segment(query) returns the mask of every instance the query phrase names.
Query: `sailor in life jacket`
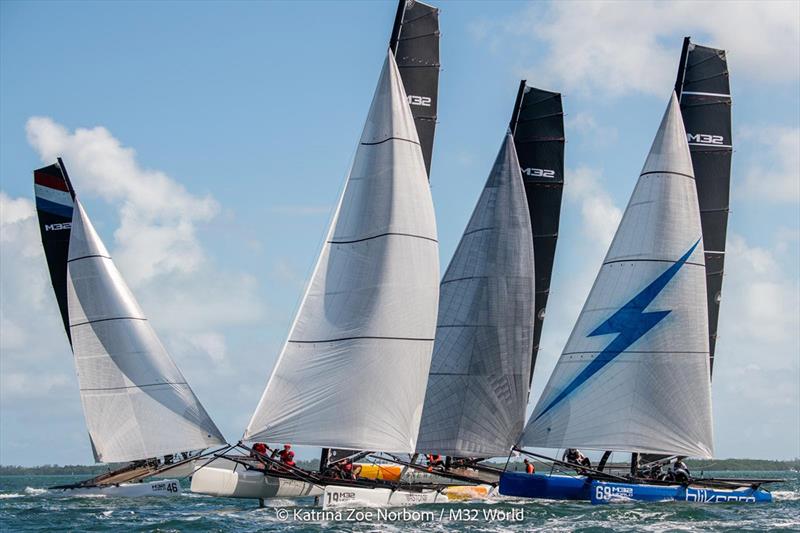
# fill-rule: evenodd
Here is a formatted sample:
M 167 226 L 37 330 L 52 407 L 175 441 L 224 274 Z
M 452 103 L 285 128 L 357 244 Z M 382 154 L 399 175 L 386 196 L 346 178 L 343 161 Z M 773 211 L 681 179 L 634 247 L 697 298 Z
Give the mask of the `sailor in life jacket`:
M 432 472 L 434 468 L 440 468 L 444 465 L 440 454 L 426 454 L 427 464 L 427 468 L 428 472 Z
M 292 458 L 294 456 L 294 452 L 291 451 L 291 445 L 289 444 L 285 444 L 283 450 L 278 453 L 279 458 L 282 463 L 286 463 L 288 460 L 291 453 Z
M 258 442 L 253 444 L 250 455 L 254 457 L 266 456 L 268 449 L 267 445 L 264 443 Z
M 526 472 L 528 474 L 534 474 L 535 472 L 535 468 L 532 462 L 531 462 L 526 458 L 524 461 Z
M 351 458 L 345 458 L 341 463 L 341 473 L 343 479 L 354 480 L 356 479 L 356 474 L 354 465 L 350 459 Z
M 295 467 L 296 465 L 295 461 L 294 460 L 294 455 L 295 455 L 293 451 L 288 451 L 288 452 L 285 457 L 287 458 L 283 459 L 282 458 L 282 463 L 287 466 L 290 467 Z

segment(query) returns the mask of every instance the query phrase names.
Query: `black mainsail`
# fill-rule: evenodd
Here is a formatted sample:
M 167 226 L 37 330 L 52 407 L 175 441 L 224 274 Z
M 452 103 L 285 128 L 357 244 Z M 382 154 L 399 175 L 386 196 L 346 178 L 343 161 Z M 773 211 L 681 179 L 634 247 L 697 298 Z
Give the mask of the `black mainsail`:
M 561 94 L 528 86 L 522 79 L 509 127 L 513 135 L 525 188 L 531 221 L 534 247 L 535 281 L 535 314 L 531 371 L 532 378 L 537 357 L 550 287 L 554 259 L 557 241 L 564 182 L 564 145 L 565 141 L 562 103 Z
M 696 45 L 687 36 L 684 41 L 675 89 L 680 101 L 681 110 L 687 133 L 695 176 L 702 226 L 705 254 L 710 356 L 710 367 L 713 371 L 723 276 L 729 204 L 732 149 L 731 100 L 728 68 L 725 50 Z
M 439 51 L 439 9 L 415 0 L 399 0 L 398 8 L 391 36 L 390 43 L 405 88 L 417 131 L 427 172 L 429 177 L 437 116 L 439 73 L 440 68 Z

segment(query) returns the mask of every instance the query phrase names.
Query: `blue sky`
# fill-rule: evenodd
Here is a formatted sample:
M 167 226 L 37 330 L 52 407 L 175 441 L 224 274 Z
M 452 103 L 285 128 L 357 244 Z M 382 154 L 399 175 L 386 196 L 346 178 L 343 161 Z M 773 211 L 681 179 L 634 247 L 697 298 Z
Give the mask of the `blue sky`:
M 49 286 L 32 207 L 32 170 L 62 154 L 91 218 L 154 325 L 201 400 L 229 440 L 239 439 L 284 339 L 319 247 L 358 139 L 380 69 L 395 10 L 395 2 L 4 2 L 0 3 L 0 188 L 2 321 L 0 327 L 0 464 L 87 463 L 91 461 L 70 353 Z M 536 86 L 563 92 L 567 126 L 566 185 L 553 291 L 532 396 L 536 399 L 568 336 L 636 180 L 671 90 L 682 37 L 728 50 L 734 101 L 734 166 L 728 261 L 714 384 L 716 455 L 779 458 L 800 457 L 800 280 L 800 195 L 799 10 L 798 3 L 727 4 L 649 3 L 441 2 L 442 60 L 439 118 L 431 179 L 441 243 L 442 269 L 450 259 L 502 140 L 520 77 Z

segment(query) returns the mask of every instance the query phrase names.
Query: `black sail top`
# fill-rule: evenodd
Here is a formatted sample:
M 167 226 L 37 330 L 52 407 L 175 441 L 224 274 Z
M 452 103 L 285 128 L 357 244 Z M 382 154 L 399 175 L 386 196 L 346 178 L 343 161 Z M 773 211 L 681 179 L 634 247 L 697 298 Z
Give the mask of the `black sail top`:
M 710 365 L 713 370 L 723 276 L 729 204 L 732 149 L 731 100 L 728 68 L 724 50 L 696 45 L 687 37 L 684 42 L 676 84 L 676 91 L 679 98 L 693 163 L 701 218 L 705 255 L 709 328 Z
M 522 79 L 509 128 L 513 134 L 524 183 L 531 221 L 534 247 L 535 285 L 535 315 L 531 372 L 532 378 L 539 346 L 551 281 L 551 277 L 558 235 L 564 178 L 564 148 L 565 138 L 561 94 L 527 86 Z
M 398 10 L 390 42 L 408 98 L 421 146 L 428 176 L 430 176 L 430 170 L 437 115 L 439 72 L 440 68 L 439 53 L 439 9 L 415 0 L 399 0 Z
M 51 280 L 67 336 L 71 342 L 67 301 L 67 273 L 68 257 L 74 201 L 74 192 L 60 157 L 58 163 L 34 170 L 34 184 L 37 212 L 41 236 Z

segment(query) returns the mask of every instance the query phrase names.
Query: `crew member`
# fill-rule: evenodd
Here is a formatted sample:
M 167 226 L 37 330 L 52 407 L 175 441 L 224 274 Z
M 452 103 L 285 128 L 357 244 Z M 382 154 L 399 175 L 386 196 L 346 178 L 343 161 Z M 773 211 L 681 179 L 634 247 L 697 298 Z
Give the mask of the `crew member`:
M 428 465 L 428 471 L 431 472 L 435 468 L 442 468 L 443 462 L 440 454 L 429 454 L 426 456 Z
M 688 468 L 681 457 L 677 457 L 675 461 L 672 466 L 671 474 L 675 481 L 679 483 L 688 483 L 690 479 L 690 473 Z
M 526 472 L 528 474 L 534 474 L 535 472 L 535 468 L 532 462 L 531 462 L 526 458 L 524 461 Z
M 565 452 L 562 457 L 562 461 L 579 466 L 590 468 L 591 464 L 590 460 L 577 449 L 573 448 L 568 448 Z
M 282 463 L 286 463 L 289 457 L 289 453 L 293 458 L 294 454 L 295 453 L 291 451 L 291 445 L 289 444 L 285 444 L 283 448 L 278 454 L 279 458 Z
M 345 458 L 342 462 L 341 470 L 343 479 L 351 480 L 355 480 L 356 478 L 354 466 L 350 458 Z
M 250 455 L 253 457 L 266 456 L 268 449 L 265 443 L 258 442 L 253 444 Z
M 284 459 L 282 459 L 283 464 L 284 464 L 289 467 L 293 467 L 297 466 L 294 460 L 294 455 L 295 455 L 293 451 L 288 451 L 288 452 L 285 457 L 286 457 L 284 461 Z

